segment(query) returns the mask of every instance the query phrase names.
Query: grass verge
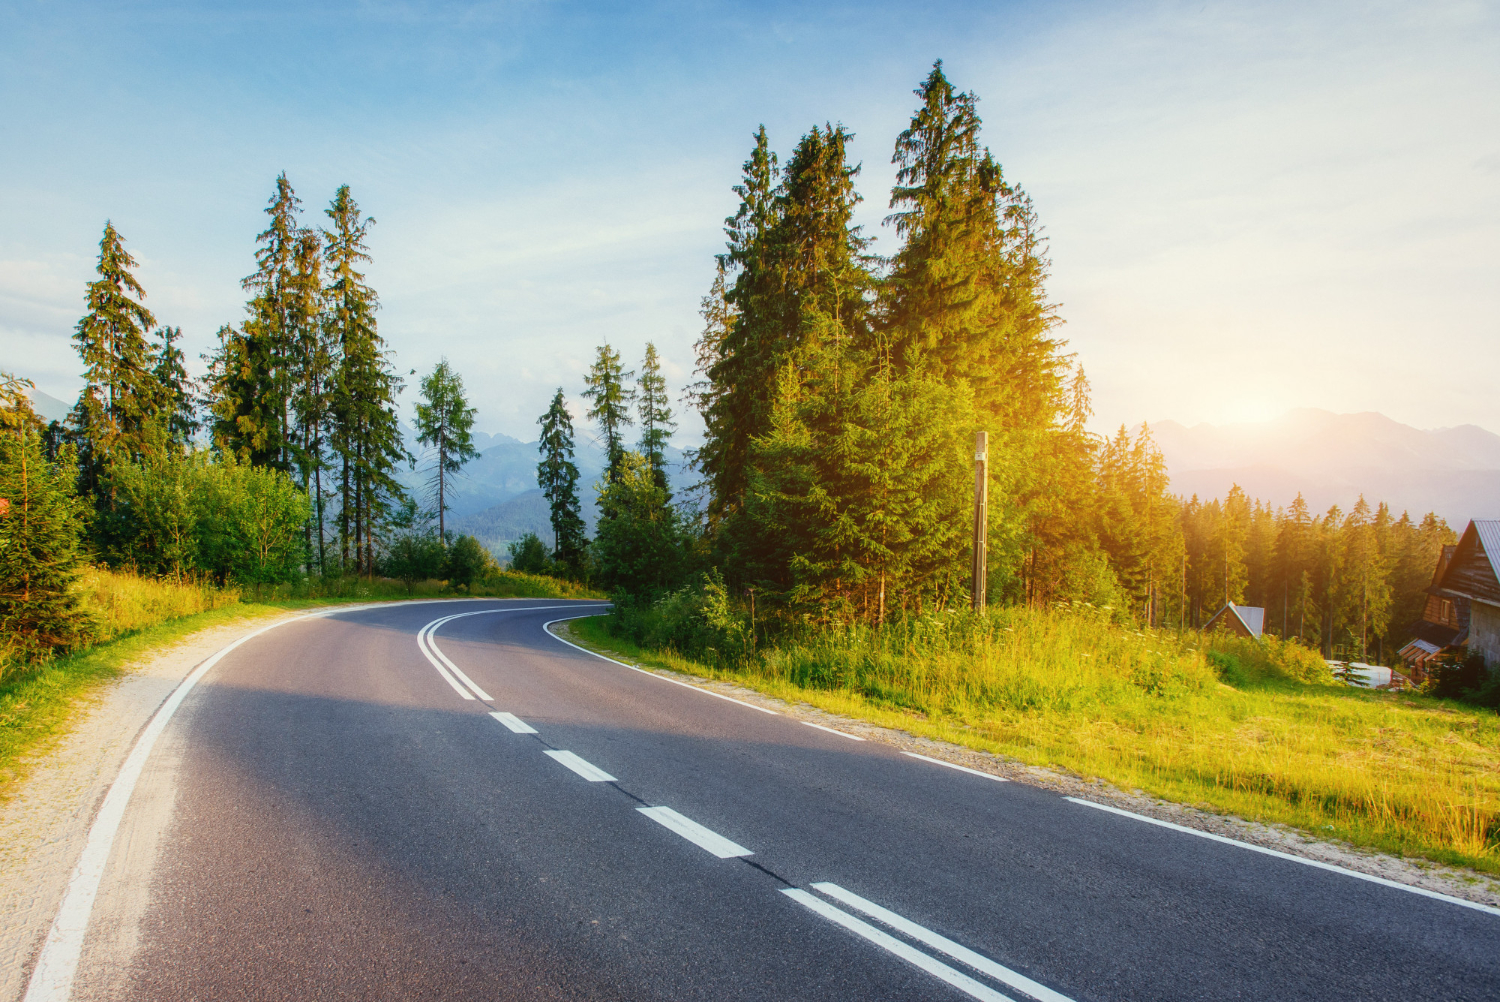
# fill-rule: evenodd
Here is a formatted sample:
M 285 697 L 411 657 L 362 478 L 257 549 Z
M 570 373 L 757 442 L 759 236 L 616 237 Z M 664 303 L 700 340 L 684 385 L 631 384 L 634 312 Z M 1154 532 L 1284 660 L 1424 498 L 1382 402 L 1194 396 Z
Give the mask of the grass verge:
M 879 638 L 830 636 L 719 660 L 717 667 L 681 655 L 669 646 L 644 647 L 611 630 L 612 616 L 575 620 L 570 627 L 581 643 L 646 664 L 742 685 L 779 698 L 1072 774 L 1200 809 L 1293 828 L 1390 853 L 1500 874 L 1500 717 L 1489 711 L 1418 695 L 1358 690 L 1256 669 L 1257 647 L 1236 653 L 1198 650 L 1195 639 L 1081 622 L 1061 614 L 1022 612 L 998 615 L 981 644 L 895 634 Z
M 396 581 L 356 579 L 266 590 L 262 600 L 245 600 L 238 591 L 217 589 L 190 582 L 172 582 L 101 569 L 89 569 L 79 580 L 80 605 L 89 619 L 95 643 L 80 650 L 33 664 L 0 658 L 0 802 L 10 795 L 31 761 L 57 743 L 77 713 L 103 685 L 126 674 L 131 666 L 153 651 L 176 642 L 197 631 L 217 626 L 243 624 L 247 631 L 259 621 L 293 610 L 370 601 L 469 597 L 447 590 L 443 582 L 420 582 L 411 593 Z M 473 597 L 588 598 L 598 595 L 582 586 L 541 576 L 501 572 L 473 589 Z

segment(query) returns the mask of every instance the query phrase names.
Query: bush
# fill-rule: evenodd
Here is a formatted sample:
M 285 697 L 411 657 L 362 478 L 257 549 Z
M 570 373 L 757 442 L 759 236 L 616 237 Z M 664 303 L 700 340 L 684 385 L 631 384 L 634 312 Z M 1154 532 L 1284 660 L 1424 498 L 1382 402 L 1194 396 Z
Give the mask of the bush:
M 601 487 L 599 499 L 600 519 L 591 548 L 599 581 L 619 601 L 648 602 L 683 585 L 689 575 L 691 555 L 688 535 L 677 512 L 670 507 L 668 491 L 659 484 L 649 463 L 633 451 L 625 456 L 617 479 Z
M 72 590 L 81 562 L 80 540 L 84 524 L 84 507 L 74 490 L 77 473 L 72 447 L 66 447 L 56 463 L 48 463 L 43 455 L 40 433 L 25 427 L 0 431 L 0 637 L 12 656 L 32 657 L 72 646 L 85 636 L 85 623 Z
M 470 591 L 475 581 L 484 577 L 492 562 L 489 553 L 473 536 L 461 535 L 448 547 L 443 566 L 443 574 L 454 588 L 461 586 Z
M 1428 679 L 1422 689 L 1426 694 L 1443 698 L 1462 699 L 1482 705 L 1497 706 L 1497 680 L 1490 678 L 1482 652 L 1469 650 L 1464 652 L 1448 652 L 1434 660 L 1429 667 Z
M 285 472 L 239 462 L 231 452 L 217 458 L 204 451 L 178 456 L 165 456 L 142 463 L 117 463 L 110 471 L 109 483 L 114 502 L 101 534 L 111 563 L 153 574 L 181 577 L 202 573 L 221 583 L 276 584 L 299 579 L 306 561 L 305 528 L 311 515 L 310 499 Z
M 392 532 L 381 558 L 381 571 L 383 575 L 401 581 L 410 597 L 417 582 L 436 577 L 442 572 L 445 558 L 445 549 L 425 513 L 420 512 L 415 502 L 407 498 L 391 519 Z
M 1319 651 L 1309 648 L 1295 639 L 1283 639 L 1267 634 L 1255 640 L 1223 632 L 1213 632 L 1204 637 L 1205 654 L 1223 682 L 1237 686 L 1275 681 L 1286 681 L 1316 684 L 1331 684 L 1334 680 L 1331 670 Z
M 518 572 L 532 574 L 549 574 L 553 569 L 553 564 L 546 546 L 535 533 L 527 533 L 519 539 L 511 542 L 508 546 L 511 569 Z

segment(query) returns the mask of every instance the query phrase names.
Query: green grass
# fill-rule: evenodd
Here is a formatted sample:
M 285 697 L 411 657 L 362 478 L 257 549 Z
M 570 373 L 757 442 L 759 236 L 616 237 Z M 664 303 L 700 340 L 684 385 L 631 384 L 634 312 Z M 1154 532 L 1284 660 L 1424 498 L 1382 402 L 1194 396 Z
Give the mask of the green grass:
M 1418 695 L 1359 690 L 1332 683 L 1316 654 L 1287 645 L 1216 639 L 1208 651 L 1199 635 L 1121 628 L 1085 611 L 1014 609 L 977 616 L 930 617 L 881 631 L 858 628 L 809 634 L 756 650 L 705 649 L 690 659 L 659 643 L 644 648 L 611 630 L 612 616 L 574 621 L 573 628 L 584 641 L 646 663 L 739 684 L 792 701 L 1111 784 L 1121 789 L 1263 822 L 1278 823 L 1384 851 L 1500 874 L 1500 717 L 1491 711 Z
M 29 762 L 50 749 L 65 734 L 78 711 L 87 705 L 103 684 L 127 674 L 130 666 L 155 650 L 178 641 L 199 630 L 220 625 L 253 622 L 284 611 L 279 607 L 236 603 L 163 622 L 29 668 L 0 681 L 0 800 L 8 797 L 26 773 Z

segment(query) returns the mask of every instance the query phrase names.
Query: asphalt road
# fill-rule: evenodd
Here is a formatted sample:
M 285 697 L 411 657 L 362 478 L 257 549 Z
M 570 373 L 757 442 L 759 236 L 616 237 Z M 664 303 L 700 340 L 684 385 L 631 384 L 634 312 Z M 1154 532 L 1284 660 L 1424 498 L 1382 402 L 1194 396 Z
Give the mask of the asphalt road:
M 580 611 L 529 601 L 386 606 L 283 625 L 230 652 L 188 695 L 140 774 L 94 906 L 72 996 L 113 1000 L 322 999 L 1017 999 L 1487 1000 L 1500 999 L 1500 917 L 1099 811 L 1046 791 L 950 769 L 646 675 L 568 647 L 544 631 L 544 622 Z M 424 654 L 418 637 L 433 620 L 480 609 L 435 629 L 441 656 Z M 443 667 L 446 657 L 488 701 Z

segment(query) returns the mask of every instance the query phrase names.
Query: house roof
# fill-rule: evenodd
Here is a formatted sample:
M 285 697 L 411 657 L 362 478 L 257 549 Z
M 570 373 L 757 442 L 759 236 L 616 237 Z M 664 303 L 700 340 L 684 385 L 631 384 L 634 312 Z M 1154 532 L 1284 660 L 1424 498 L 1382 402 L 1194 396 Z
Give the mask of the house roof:
M 1204 626 L 1205 631 L 1227 613 L 1233 615 L 1251 636 L 1258 638 L 1263 634 L 1264 608 L 1227 604 L 1217 611 Z
M 1432 590 L 1437 593 L 1468 598 L 1500 606 L 1500 566 L 1495 562 L 1500 556 L 1500 520 L 1474 520 L 1469 523 Z

